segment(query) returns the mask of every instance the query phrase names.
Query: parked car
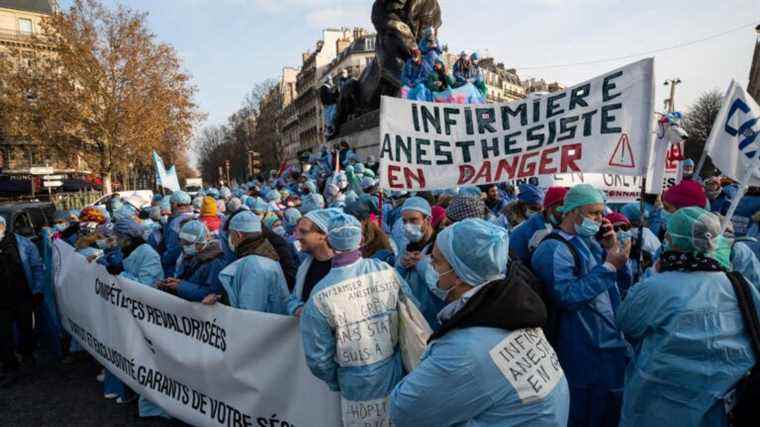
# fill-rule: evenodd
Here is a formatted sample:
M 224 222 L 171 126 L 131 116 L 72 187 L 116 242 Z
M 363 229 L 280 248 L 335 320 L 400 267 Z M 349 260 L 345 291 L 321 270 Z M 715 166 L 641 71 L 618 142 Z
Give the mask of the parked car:
M 0 204 L 0 214 L 6 221 L 7 232 L 19 234 L 32 240 L 37 243 L 42 228 L 51 225 L 53 221 L 53 217 L 56 209 L 53 203 L 49 202 L 14 202 Z
M 153 197 L 153 191 L 149 190 L 136 190 L 132 191 L 121 191 L 105 195 L 93 203 L 92 206 L 107 207 L 108 202 L 115 197 L 119 197 L 124 200 L 129 202 L 139 209 L 150 205 Z

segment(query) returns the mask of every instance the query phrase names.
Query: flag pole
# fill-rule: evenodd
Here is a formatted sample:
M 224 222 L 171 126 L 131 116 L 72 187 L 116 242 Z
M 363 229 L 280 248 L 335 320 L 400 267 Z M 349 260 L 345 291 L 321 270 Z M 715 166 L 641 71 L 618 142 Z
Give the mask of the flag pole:
M 719 124 L 716 116 L 716 122 L 713 126 L 704 146 L 700 159 L 694 172 L 694 175 L 700 183 L 704 181 L 701 177 L 701 172 L 703 168 L 716 136 L 717 132 L 719 132 Z M 735 83 L 733 78 L 721 102 L 721 110 L 727 101 Z

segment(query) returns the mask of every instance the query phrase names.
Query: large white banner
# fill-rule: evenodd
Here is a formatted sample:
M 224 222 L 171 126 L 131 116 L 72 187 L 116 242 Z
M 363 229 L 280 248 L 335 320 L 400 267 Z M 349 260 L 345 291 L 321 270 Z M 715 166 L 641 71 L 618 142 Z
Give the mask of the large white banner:
M 340 398 L 312 375 L 306 365 L 296 318 L 235 309 L 220 305 L 211 307 L 185 301 L 147 286 L 109 274 L 102 266 L 89 263 L 64 242 L 56 241 L 54 248 L 56 294 L 64 327 L 104 366 L 133 389 L 181 420 L 196 426 L 259 427 L 340 426 Z
M 760 186 L 760 169 L 758 169 L 760 152 L 760 107 L 754 99 L 746 93 L 742 86 L 733 80 L 723 100 L 722 107 L 715 121 L 713 128 L 706 144 L 706 149 L 715 165 L 720 169 L 723 174 L 736 180 L 741 181 L 750 167 L 754 168 L 754 173 L 749 177 L 748 186 Z
M 424 190 L 502 182 L 535 176 L 582 172 L 645 176 L 651 149 L 652 118 L 654 113 L 653 59 L 649 58 L 615 70 L 561 92 L 549 94 L 544 97 L 502 104 L 466 105 L 420 102 L 388 97 L 382 98 L 380 126 L 380 181 L 382 188 L 393 190 Z

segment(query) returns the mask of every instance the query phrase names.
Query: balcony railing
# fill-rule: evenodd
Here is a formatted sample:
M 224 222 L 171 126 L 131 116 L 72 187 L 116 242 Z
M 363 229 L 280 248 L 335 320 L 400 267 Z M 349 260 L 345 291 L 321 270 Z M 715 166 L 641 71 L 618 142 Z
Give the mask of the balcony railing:
M 0 29 L 0 42 L 30 43 L 45 43 L 45 38 L 41 34 L 37 33 L 22 32 L 20 31 L 4 29 Z

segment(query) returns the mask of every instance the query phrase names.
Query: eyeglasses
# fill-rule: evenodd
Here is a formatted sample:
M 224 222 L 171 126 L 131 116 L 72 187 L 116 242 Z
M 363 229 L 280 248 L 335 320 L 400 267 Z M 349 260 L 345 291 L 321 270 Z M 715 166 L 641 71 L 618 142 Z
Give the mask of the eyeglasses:
M 614 232 L 625 231 L 629 231 L 631 228 L 631 226 L 627 224 L 622 224 L 613 226 Z

